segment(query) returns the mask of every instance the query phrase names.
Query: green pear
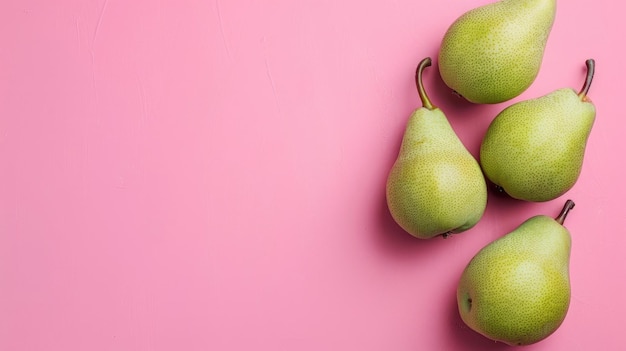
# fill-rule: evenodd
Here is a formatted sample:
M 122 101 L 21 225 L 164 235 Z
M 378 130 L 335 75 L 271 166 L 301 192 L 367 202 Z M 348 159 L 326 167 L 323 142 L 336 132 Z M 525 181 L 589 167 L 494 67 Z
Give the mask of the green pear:
M 458 233 L 469 229 L 475 225 L 481 217 L 486 207 L 487 196 L 486 183 L 478 162 L 468 151 L 455 133 L 443 112 L 431 103 L 423 87 L 422 74 L 424 68 L 431 65 L 431 58 L 426 58 L 420 62 L 416 74 L 416 83 L 423 106 L 415 110 L 408 121 L 398 156 L 389 173 L 386 185 L 386 195 L 388 207 L 393 218 L 403 229 L 417 238 L 426 239 L 441 235 L 446 237 L 452 233 Z
M 447 85 L 470 102 L 491 104 L 509 100 L 519 95 L 528 88 L 537 76 L 542 62 L 545 46 L 554 21 L 556 10 L 556 0 L 503 0 L 470 10 L 457 19 L 449 28 L 444 36 L 439 53 L 439 68 L 442 79 Z
M 516 103 L 503 110 L 490 124 L 481 145 L 480 158 L 485 176 L 513 198 L 530 201 L 547 201 L 557 198 L 573 187 L 577 180 L 581 171 L 586 144 L 595 119 L 596 109 L 587 96 L 593 76 L 595 64 L 591 58 L 587 63 L 587 76 L 584 86 L 578 94 L 571 88 L 560 89 L 541 97 Z
M 570 300 L 569 264 L 571 243 L 571 238 L 567 229 L 563 227 L 563 223 L 570 209 L 574 208 L 574 202 L 569 199 L 556 219 L 542 215 L 528 219 L 512 232 L 494 241 L 479 251 L 471 260 L 463 272 L 457 290 L 457 300 L 459 312 L 462 319 L 470 328 L 490 339 L 512 345 L 528 345 L 544 339 L 553 333 L 562 323 L 567 313 Z

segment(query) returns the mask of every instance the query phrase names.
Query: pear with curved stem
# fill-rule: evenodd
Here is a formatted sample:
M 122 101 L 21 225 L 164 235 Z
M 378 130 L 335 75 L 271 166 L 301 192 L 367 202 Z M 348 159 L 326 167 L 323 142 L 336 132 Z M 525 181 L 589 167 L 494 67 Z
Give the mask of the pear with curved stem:
M 565 318 L 569 307 L 571 291 L 569 275 L 569 267 L 571 240 L 569 232 L 562 224 L 575 203 L 568 199 L 556 219 L 543 215 L 535 216 L 527 220 L 510 233 L 492 242 L 479 251 L 471 260 L 463 272 L 457 288 L 457 304 L 462 320 L 472 329 L 490 339 L 513 345 L 527 345 L 543 340 L 557 330 Z
M 388 207 L 393 218 L 405 231 L 418 238 L 426 239 L 441 235 L 446 237 L 453 233 L 463 232 L 474 226 L 482 216 L 486 206 L 487 196 L 485 179 L 476 160 L 468 151 L 455 133 L 443 112 L 432 104 L 426 93 L 422 80 L 423 70 L 432 64 L 431 58 L 425 58 L 418 66 L 415 77 L 417 88 L 423 107 L 416 109 L 409 118 L 398 156 L 388 176 L 386 186 L 386 196 Z
M 549 201 L 562 195 L 572 188 L 577 181 L 581 171 L 588 138 L 595 120 L 596 110 L 588 95 L 595 70 L 595 63 L 593 59 L 586 60 L 587 75 L 582 88 L 578 93 L 569 88 L 560 89 L 541 97 L 516 103 L 505 109 L 495 117 L 489 127 L 481 144 L 480 159 L 484 173 L 499 189 L 514 198 L 529 201 Z

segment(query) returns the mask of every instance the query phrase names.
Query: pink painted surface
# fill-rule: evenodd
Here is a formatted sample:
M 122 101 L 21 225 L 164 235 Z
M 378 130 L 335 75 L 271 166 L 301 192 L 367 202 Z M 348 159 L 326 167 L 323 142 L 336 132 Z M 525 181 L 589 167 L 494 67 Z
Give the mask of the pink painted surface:
M 566 222 L 573 236 L 571 274 L 573 294 L 570 311 L 562 327 L 550 338 L 526 350 L 623 350 L 623 327 L 626 323 L 626 233 L 623 225 L 626 170 L 624 164 L 625 134 L 623 85 L 626 80 L 622 43 L 626 29 L 623 6 L 610 1 L 561 1 L 537 82 L 518 99 L 532 98 L 562 87 L 581 87 L 585 58 L 596 58 L 597 75 L 589 95 L 598 107 L 598 117 L 589 142 L 582 174 L 574 189 L 561 199 L 536 205 L 490 196 L 486 214 L 476 228 L 447 240 L 420 241 L 401 231 L 388 214 L 384 198 L 384 181 L 397 152 L 407 116 L 419 105 L 412 74 L 419 59 L 436 55 L 444 30 L 460 14 L 488 0 L 453 1 L 232 1 L 8 0 L 0 5 L 0 350 L 489 350 L 505 349 L 464 327 L 457 312 L 453 293 L 461 270 L 479 248 L 536 214 L 556 215 L 567 197 L 578 203 Z M 509 102 L 493 106 L 470 105 L 454 97 L 443 84 L 434 66 L 425 72 L 425 81 L 433 102 L 442 108 L 465 144 L 476 155 L 487 124 Z

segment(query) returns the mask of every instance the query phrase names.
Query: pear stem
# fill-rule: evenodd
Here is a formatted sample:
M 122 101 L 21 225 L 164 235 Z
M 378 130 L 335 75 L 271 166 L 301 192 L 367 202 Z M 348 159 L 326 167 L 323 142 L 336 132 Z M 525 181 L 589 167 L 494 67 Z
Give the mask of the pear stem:
M 581 99 L 585 101 L 586 95 L 587 95 L 592 82 L 595 71 L 595 63 L 594 59 L 588 59 L 586 61 L 587 73 L 585 81 L 583 86 L 578 94 Z
M 570 210 L 574 208 L 575 204 L 572 200 L 568 199 L 564 205 L 564 206 L 557 218 L 554 219 L 560 224 L 563 225 L 564 222 Z
M 423 85 L 422 76 L 423 71 L 425 67 L 431 66 L 432 62 L 431 57 L 426 57 L 419 63 L 416 72 L 415 76 L 415 80 L 420 99 L 421 99 L 423 106 L 428 109 L 431 110 L 435 109 L 427 95 Z

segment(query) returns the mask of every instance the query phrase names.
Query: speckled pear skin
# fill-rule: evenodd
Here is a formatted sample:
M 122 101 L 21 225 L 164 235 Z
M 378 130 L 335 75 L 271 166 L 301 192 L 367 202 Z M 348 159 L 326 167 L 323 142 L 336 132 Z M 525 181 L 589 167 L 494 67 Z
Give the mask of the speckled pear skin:
M 518 96 L 532 84 L 539 72 L 546 44 L 554 21 L 556 10 L 556 0 L 504 0 L 470 10 L 457 19 L 449 28 L 445 34 L 440 48 L 438 64 L 442 79 L 447 85 L 470 102 L 488 104 L 504 102 Z
M 587 142 L 595 119 L 596 111 L 594 106 L 587 98 L 581 98 L 573 89 L 565 88 L 535 99 L 523 101 L 512 105 L 501 112 L 491 123 L 481 144 L 480 159 L 483 171 L 489 180 L 502 187 L 507 194 L 516 199 L 539 202 L 552 200 L 564 194 L 574 186 L 581 172 Z
M 541 215 L 529 219 L 512 232 L 496 240 L 479 251 L 469 263 L 463 272 L 457 290 L 457 299 L 459 312 L 463 321 L 472 329 L 490 339 L 513 345 L 528 345 L 544 339 L 554 332 L 562 323 L 567 313 L 570 300 L 569 261 L 570 257 L 571 239 L 568 230 L 552 218 Z
M 448 233 L 460 233 L 473 227 L 481 218 L 486 206 L 487 194 L 485 179 L 478 163 L 458 138 L 444 114 L 439 108 L 429 109 L 423 107 L 414 111 L 408 121 L 398 156 L 388 176 L 386 187 L 386 195 L 388 207 L 393 218 L 405 231 L 418 238 L 425 239 Z

